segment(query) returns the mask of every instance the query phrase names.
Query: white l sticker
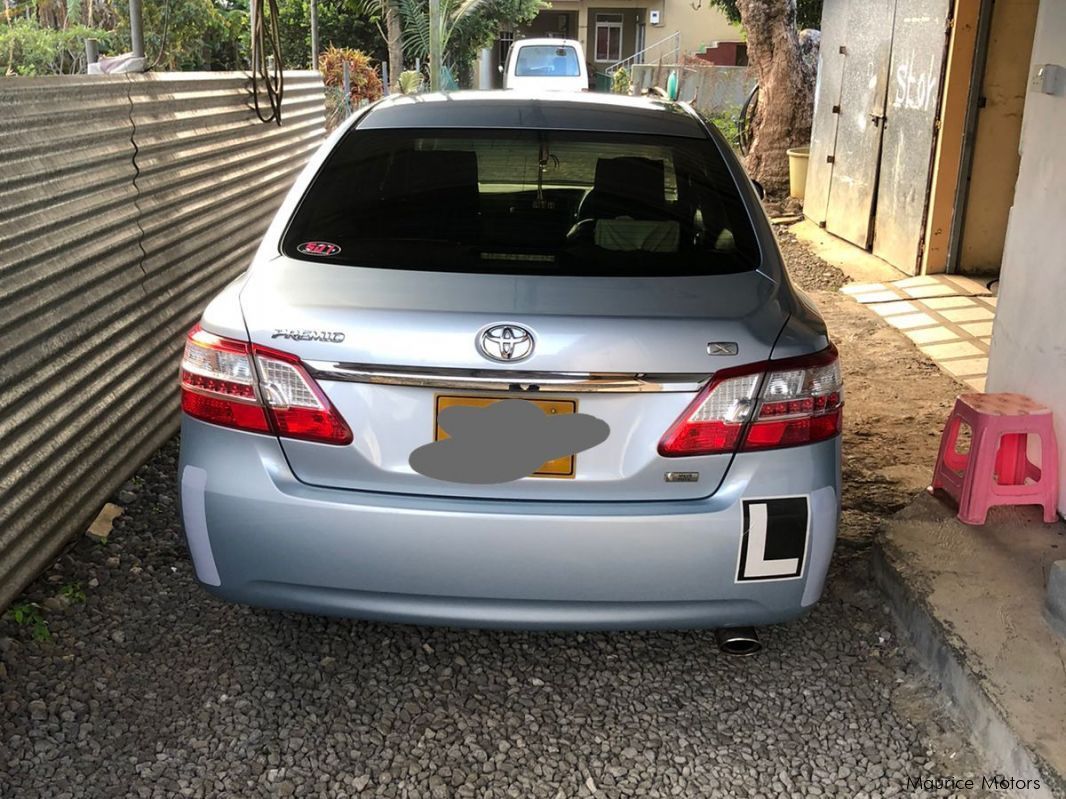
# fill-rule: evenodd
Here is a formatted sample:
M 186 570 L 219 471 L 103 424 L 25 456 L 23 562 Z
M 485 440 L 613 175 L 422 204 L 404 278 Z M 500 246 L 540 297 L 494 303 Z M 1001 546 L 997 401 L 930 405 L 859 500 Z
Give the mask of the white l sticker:
M 749 527 L 743 577 L 753 579 L 788 576 L 795 576 L 799 570 L 799 558 L 790 558 L 769 560 L 765 559 L 768 515 L 766 503 L 759 503 L 749 505 Z

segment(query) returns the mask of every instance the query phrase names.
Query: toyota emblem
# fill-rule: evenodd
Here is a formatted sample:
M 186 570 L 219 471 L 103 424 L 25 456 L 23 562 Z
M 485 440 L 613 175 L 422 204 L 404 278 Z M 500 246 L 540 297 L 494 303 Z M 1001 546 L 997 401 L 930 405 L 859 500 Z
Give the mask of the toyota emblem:
M 504 362 L 516 362 L 526 359 L 532 354 L 534 347 L 534 339 L 532 333 L 525 328 L 514 324 L 504 323 L 490 326 L 484 329 L 477 335 L 476 344 L 478 351 L 485 357 L 492 360 Z

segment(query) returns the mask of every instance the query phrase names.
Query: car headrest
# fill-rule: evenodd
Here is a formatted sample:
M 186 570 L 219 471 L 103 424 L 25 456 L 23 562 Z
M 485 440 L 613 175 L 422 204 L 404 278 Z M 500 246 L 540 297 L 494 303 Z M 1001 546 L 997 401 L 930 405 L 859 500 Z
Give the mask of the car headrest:
M 623 215 L 639 218 L 662 211 L 665 205 L 664 161 L 660 160 L 634 156 L 598 159 L 593 188 L 582 203 L 579 215 L 583 218 L 609 218 Z
M 597 161 L 594 189 L 605 194 L 631 199 L 657 207 L 664 203 L 664 164 L 662 160 L 631 156 L 610 158 L 602 158 Z

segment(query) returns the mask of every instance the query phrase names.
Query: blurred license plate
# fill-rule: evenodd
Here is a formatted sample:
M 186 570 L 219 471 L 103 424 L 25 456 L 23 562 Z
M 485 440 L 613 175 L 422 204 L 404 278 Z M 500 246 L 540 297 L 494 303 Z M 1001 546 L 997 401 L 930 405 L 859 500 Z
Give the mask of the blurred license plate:
M 446 439 L 450 436 L 437 424 L 437 418 L 442 410 L 448 407 L 458 405 L 478 407 L 485 407 L 501 400 L 502 398 L 468 397 L 460 396 L 443 396 L 437 395 L 436 400 L 434 423 L 435 432 L 434 440 Z M 544 464 L 531 475 L 532 477 L 573 478 L 575 474 L 575 456 L 571 455 L 549 461 Z M 548 415 L 561 414 L 572 414 L 576 412 L 576 402 L 568 400 L 525 400 L 535 405 Z

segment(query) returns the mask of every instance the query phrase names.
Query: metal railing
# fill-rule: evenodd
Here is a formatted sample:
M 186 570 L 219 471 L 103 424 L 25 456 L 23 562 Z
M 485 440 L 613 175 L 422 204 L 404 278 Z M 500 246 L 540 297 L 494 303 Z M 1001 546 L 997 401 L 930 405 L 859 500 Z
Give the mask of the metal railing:
M 607 75 L 613 75 L 616 70 L 623 68 L 630 72 L 632 65 L 657 62 L 661 59 L 663 63 L 679 63 L 681 52 L 681 32 L 678 31 L 645 47 L 630 57 L 623 59 L 608 66 L 605 71 Z

